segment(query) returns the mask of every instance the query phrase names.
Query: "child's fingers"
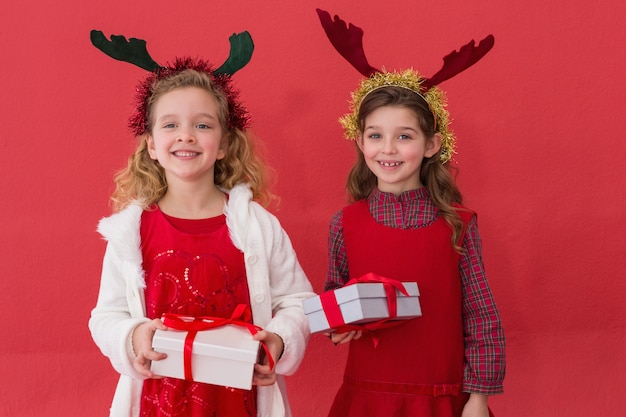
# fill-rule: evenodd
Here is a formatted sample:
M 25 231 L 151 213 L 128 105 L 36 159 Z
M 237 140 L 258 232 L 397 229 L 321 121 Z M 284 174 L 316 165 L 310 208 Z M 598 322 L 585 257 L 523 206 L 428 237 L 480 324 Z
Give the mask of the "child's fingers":
M 166 358 L 167 354 L 155 351 L 156 350 L 152 350 L 145 352 L 144 356 L 147 360 L 152 361 L 158 361 Z
M 267 365 L 255 364 L 253 378 L 253 385 L 266 386 L 274 384 L 276 380 L 276 373 Z
M 150 362 L 143 354 L 139 354 L 133 362 L 133 366 L 136 371 L 143 376 L 148 378 L 152 377 L 152 373 L 150 370 Z
M 336 334 L 338 333 L 332 333 L 330 337 L 331 341 L 336 345 L 342 342 L 348 337 L 348 333 L 342 333 Z
M 339 333 L 341 334 L 334 333 L 330 335 L 331 340 L 335 345 L 339 344 L 343 344 L 347 343 L 351 340 L 356 339 L 354 340 L 359 339 L 362 335 L 362 331 L 353 331 L 355 330 L 344 333 Z
M 155 377 L 154 373 L 150 369 L 152 360 L 158 361 L 166 358 L 168 356 L 164 353 L 162 353 L 152 350 L 144 353 L 140 353 L 133 362 L 133 366 L 135 370 L 143 376 L 149 378 L 153 378 Z
M 356 333 L 355 331 L 351 331 L 347 333 L 346 333 L 344 338 L 338 343 L 343 344 L 347 343 L 353 339 L 354 339 Z
M 135 328 L 132 334 L 132 341 L 133 351 L 137 354 L 145 354 L 150 351 L 152 351 L 152 343 L 153 337 L 157 329 L 162 330 L 167 330 L 167 328 L 160 319 L 154 319 L 150 321 L 143 323 Z
M 280 357 L 284 348 L 284 343 L 281 337 L 274 333 L 263 330 L 253 335 L 253 339 L 264 342 L 266 345 L 272 358 L 276 363 Z M 269 364 L 269 359 L 265 354 L 263 356 L 262 364 Z

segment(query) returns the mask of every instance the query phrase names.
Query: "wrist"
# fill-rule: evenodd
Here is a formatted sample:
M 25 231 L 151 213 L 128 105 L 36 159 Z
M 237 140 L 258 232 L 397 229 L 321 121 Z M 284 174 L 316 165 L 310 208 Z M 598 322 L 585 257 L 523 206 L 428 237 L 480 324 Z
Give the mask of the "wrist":
M 484 394 L 472 393 L 471 392 L 468 401 L 469 404 L 470 402 L 475 405 L 485 406 L 486 407 L 488 403 L 488 396 Z
M 134 334 L 136 327 L 135 327 L 133 328 L 132 328 L 129 334 L 127 342 L 127 351 L 129 355 L 132 359 L 137 357 L 135 348 L 134 347 Z
M 281 358 L 282 358 L 285 348 L 284 340 L 279 334 L 275 333 L 274 333 L 278 338 L 280 340 L 281 348 L 280 352 L 276 360 L 277 361 Z

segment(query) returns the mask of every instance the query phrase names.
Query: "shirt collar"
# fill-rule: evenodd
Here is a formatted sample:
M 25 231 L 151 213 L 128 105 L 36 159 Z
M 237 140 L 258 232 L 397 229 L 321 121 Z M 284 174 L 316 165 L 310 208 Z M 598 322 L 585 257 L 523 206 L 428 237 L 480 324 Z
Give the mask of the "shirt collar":
M 398 195 L 388 192 L 382 192 L 376 187 L 369 196 L 368 200 L 376 202 L 380 204 L 391 203 L 400 203 L 424 199 L 428 198 L 429 195 L 426 187 L 405 191 Z

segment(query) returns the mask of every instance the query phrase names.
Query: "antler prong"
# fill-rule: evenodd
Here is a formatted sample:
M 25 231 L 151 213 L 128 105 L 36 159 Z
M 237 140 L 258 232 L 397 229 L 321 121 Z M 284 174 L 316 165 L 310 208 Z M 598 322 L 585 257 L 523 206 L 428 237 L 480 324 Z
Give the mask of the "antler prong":
M 444 63 L 441 69 L 431 77 L 425 80 L 423 85 L 427 88 L 437 85 L 444 81 L 453 77 L 471 66 L 477 62 L 493 48 L 495 41 L 494 36 L 490 34 L 482 40 L 475 47 L 475 41 L 473 40 L 461 47 L 458 52 L 455 50 L 443 58 Z
M 127 41 L 124 36 L 111 35 L 111 41 L 108 40 L 101 31 L 96 30 L 92 30 L 90 34 L 90 38 L 93 45 L 107 55 L 117 60 L 131 63 L 149 71 L 154 71 L 161 67 L 151 57 L 147 51 L 146 41 L 141 39 L 131 38 Z
M 249 32 L 245 31 L 238 34 L 234 34 L 229 37 L 230 47 L 230 51 L 229 56 L 225 62 L 214 72 L 217 74 L 227 74 L 232 75 L 247 64 L 250 60 L 254 49 L 254 44 L 251 36 Z
M 318 16 L 328 38 L 337 51 L 354 67 L 364 76 L 368 77 L 379 70 L 371 66 L 368 62 L 364 51 L 362 39 L 363 39 L 363 29 L 350 23 L 349 26 L 335 14 L 334 21 L 328 12 L 320 9 L 316 9 Z

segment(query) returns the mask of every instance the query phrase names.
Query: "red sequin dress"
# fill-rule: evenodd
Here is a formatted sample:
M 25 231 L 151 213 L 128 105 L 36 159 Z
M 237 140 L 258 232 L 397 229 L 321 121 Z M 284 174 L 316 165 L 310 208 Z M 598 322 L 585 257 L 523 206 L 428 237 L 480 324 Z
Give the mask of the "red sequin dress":
M 160 318 L 164 312 L 196 316 L 230 317 L 237 304 L 250 304 L 243 254 L 232 244 L 226 224 L 224 215 L 208 219 L 196 220 L 177 219 L 166 215 L 156 206 L 142 214 L 140 231 L 141 235 L 143 262 L 147 287 L 145 293 L 147 318 Z M 256 415 L 256 389 L 243 390 L 170 378 L 145 380 L 143 389 L 140 416 L 145 417 L 178 416 L 193 417 L 208 416 L 247 417 Z

